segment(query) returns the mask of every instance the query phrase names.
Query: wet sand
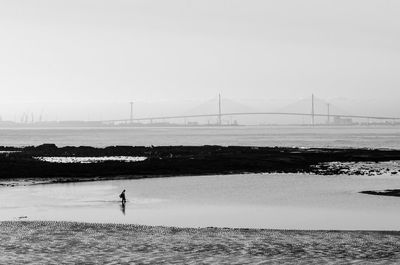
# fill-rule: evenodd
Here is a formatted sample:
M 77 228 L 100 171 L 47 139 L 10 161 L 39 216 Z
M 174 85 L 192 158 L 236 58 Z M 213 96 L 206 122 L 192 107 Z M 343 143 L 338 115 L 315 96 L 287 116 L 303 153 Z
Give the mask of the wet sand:
M 308 231 L 206 228 L 197 229 L 113 224 L 98 224 L 67 222 L 32 222 L 19 221 L 15 222 L 0 222 L 0 264 L 157 264 L 163 263 L 188 264 L 325 264 L 397 264 L 400 260 L 400 232 L 346 231 Z

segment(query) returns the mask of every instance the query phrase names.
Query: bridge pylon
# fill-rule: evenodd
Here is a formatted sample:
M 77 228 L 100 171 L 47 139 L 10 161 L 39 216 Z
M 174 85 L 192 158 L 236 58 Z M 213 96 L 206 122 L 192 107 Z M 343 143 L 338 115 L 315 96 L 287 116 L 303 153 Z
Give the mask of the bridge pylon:
M 311 109 L 312 127 L 313 126 L 315 125 L 315 116 L 314 101 L 314 94 L 312 94 L 311 103 L 312 104 Z
M 218 125 L 221 126 L 222 124 L 222 120 L 221 105 L 221 94 L 219 94 L 218 97 Z

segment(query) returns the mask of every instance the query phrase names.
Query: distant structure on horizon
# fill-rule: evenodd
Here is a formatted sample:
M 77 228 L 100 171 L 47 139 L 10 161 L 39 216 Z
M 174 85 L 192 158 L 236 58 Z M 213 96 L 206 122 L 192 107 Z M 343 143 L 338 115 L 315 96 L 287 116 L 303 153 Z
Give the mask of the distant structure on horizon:
M 135 117 L 133 110 L 134 104 L 133 100 L 129 102 L 130 110 L 128 119 L 110 120 L 86 121 L 73 120 L 71 121 L 51 121 L 43 122 L 41 114 L 39 119 L 35 121 L 33 113 L 23 113 L 19 122 L 5 121 L 0 118 L 0 126 L 5 127 L 157 127 L 196 126 L 239 126 L 242 121 L 253 117 L 253 122 L 246 125 L 295 125 L 312 126 L 337 125 L 341 126 L 360 125 L 371 125 L 375 124 L 384 125 L 396 125 L 400 124 L 400 118 L 394 117 L 387 117 L 356 115 L 338 114 L 332 114 L 332 104 L 316 98 L 313 93 L 311 96 L 311 108 L 310 112 L 287 111 L 285 110 L 274 112 L 246 111 L 238 112 L 222 112 L 222 99 L 221 94 L 218 94 L 217 101 L 217 112 L 169 116 Z M 316 113 L 316 102 L 326 106 L 326 113 Z M 273 116 L 277 118 L 279 122 L 265 122 L 267 116 Z M 288 119 L 290 116 L 293 122 L 283 122 L 282 116 Z M 310 98 L 307 100 L 301 100 L 303 108 L 305 103 L 310 104 Z M 305 123 L 304 118 L 308 119 L 311 118 L 310 122 Z M 208 105 L 208 109 L 212 109 L 213 105 Z M 240 123 L 237 118 L 241 119 Z M 256 117 L 258 121 L 254 121 Z

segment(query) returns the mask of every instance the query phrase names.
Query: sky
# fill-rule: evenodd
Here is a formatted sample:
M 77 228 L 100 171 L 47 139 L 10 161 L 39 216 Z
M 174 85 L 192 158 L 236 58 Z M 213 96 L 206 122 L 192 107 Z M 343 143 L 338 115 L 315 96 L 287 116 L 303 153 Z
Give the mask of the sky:
M 46 113 L 48 119 L 80 119 L 117 118 L 128 115 L 129 101 L 137 102 L 137 116 L 180 113 L 215 97 L 220 93 L 225 97 L 258 109 L 267 106 L 277 108 L 308 97 L 313 93 L 328 101 L 346 102 L 352 112 L 370 112 L 400 117 L 400 110 L 396 100 L 400 98 L 400 1 L 374 0 L 240 0 L 223 1 L 219 0 L 64 0 L 0 0 L 0 112 L 5 119 L 17 119 L 24 112 Z

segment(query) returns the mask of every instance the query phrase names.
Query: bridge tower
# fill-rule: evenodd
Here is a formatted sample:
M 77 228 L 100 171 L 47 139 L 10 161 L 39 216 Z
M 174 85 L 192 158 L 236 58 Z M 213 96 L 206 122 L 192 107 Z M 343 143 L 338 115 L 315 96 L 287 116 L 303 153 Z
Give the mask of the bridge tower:
M 133 123 L 133 103 L 131 100 L 130 105 L 130 123 Z
M 315 119 L 314 104 L 314 94 L 312 94 L 312 103 L 311 101 L 312 105 L 311 113 L 312 119 L 312 126 L 316 125 L 315 124 Z
M 327 123 L 329 126 L 330 122 L 330 103 L 327 103 Z
M 221 96 L 219 93 L 218 101 L 219 105 L 218 106 L 218 125 L 221 126 L 222 124 L 221 105 Z

